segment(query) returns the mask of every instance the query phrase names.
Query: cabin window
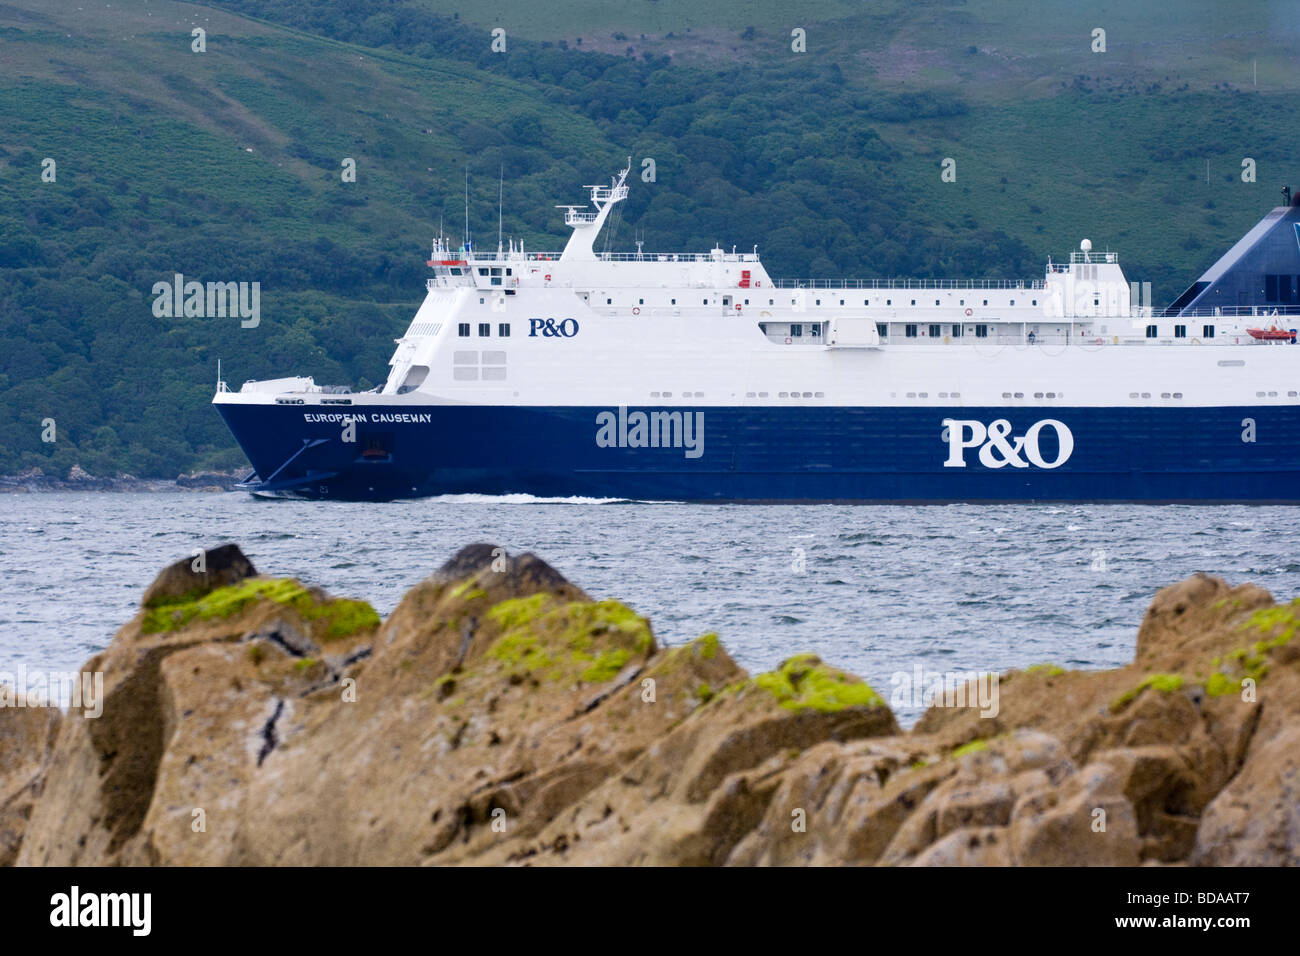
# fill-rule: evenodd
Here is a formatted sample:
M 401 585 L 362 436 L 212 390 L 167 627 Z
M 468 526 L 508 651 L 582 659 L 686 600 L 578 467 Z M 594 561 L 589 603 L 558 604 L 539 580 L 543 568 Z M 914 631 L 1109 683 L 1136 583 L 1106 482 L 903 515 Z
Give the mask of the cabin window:
M 803 331 L 803 324 L 792 324 L 790 328 L 790 335 L 793 337 L 802 337 Z
M 490 323 L 479 323 L 478 328 L 478 335 L 481 337 L 489 337 L 491 327 Z
M 965 301 L 964 299 L 960 299 L 959 301 L 959 305 L 963 306 L 965 305 Z
M 815 303 L 818 306 L 822 305 L 821 304 L 821 300 L 816 298 Z
M 941 334 L 941 326 L 937 324 L 931 324 L 928 328 L 928 336 L 938 338 Z
M 498 335 L 501 337 L 508 337 L 511 333 L 509 323 L 498 323 Z
M 459 323 L 458 328 L 458 335 L 461 337 L 468 337 L 470 334 L 470 323 Z
M 1033 306 L 1037 306 L 1037 300 L 1035 299 L 1036 300 L 1032 300 L 1031 305 Z
M 892 299 L 887 299 L 886 304 L 888 306 L 892 306 Z
M 989 304 L 987 299 L 984 299 L 983 301 L 983 305 L 986 306 Z
M 1146 325 L 1146 338 L 1158 338 L 1158 326 L 1154 324 Z
M 669 302 L 673 305 L 677 305 L 676 300 L 677 299 L 673 298 Z
M 612 298 L 607 298 L 606 302 L 608 306 L 609 305 L 612 304 Z
M 642 298 L 638 300 L 638 304 L 641 305 L 645 304 L 644 303 L 644 299 Z
M 913 306 L 914 306 L 917 304 L 915 299 L 914 299 L 909 303 Z
M 963 332 L 963 328 L 960 324 L 956 324 L 951 326 L 951 333 L 954 338 L 962 336 Z
M 841 299 L 839 302 L 840 306 L 844 306 L 845 304 L 845 300 Z
M 905 336 L 910 338 L 911 337 L 918 337 L 918 324 L 905 324 Z
M 975 327 L 975 336 L 978 338 L 986 338 L 988 335 L 988 326 L 985 324 L 977 324 Z
M 1203 325 L 1203 338 L 1213 338 L 1215 335 L 1215 325 Z
M 1174 338 L 1186 338 L 1186 325 L 1174 325 Z
M 888 326 L 884 323 L 878 323 L 876 325 L 878 334 L 881 339 L 887 338 L 888 332 Z
M 935 305 L 938 306 L 940 305 L 940 300 L 936 299 L 935 301 Z
M 1015 301 L 1016 300 L 1012 299 L 1010 301 L 1010 306 L 1014 306 L 1015 305 Z

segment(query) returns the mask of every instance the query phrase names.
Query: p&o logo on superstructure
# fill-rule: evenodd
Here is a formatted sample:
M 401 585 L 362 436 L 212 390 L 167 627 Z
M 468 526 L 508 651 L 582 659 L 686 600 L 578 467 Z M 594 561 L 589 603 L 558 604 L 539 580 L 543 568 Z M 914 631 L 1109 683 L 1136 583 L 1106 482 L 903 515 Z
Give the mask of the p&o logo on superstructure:
M 575 318 L 567 318 L 557 322 L 555 318 L 529 318 L 529 337 L 559 337 L 570 338 L 576 336 L 579 330 L 579 324 Z
M 943 467 L 958 468 L 967 467 L 966 449 L 978 448 L 978 462 L 986 468 L 999 469 L 1009 465 L 1016 468 L 1034 467 L 1053 470 L 1068 461 L 1074 449 L 1074 438 L 1071 431 L 1064 423 L 1054 419 L 1046 419 L 1036 422 L 1021 436 L 1013 435 L 1011 423 L 1006 419 L 998 419 L 986 425 L 978 420 L 943 419 L 942 439 L 948 443 L 949 453 Z M 1044 458 L 1040 446 L 1040 437 L 1043 429 L 1049 427 L 1054 430 L 1057 440 L 1056 457 L 1050 461 Z

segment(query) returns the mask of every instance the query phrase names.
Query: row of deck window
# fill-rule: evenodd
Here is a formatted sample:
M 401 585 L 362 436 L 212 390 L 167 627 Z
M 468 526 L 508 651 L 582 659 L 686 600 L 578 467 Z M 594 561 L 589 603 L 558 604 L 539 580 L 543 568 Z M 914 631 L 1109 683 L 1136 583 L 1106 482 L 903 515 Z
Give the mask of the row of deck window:
M 1174 338 L 1187 338 L 1187 326 L 1182 324 L 1178 324 L 1173 326 L 1174 332 Z M 1215 325 L 1203 325 L 1202 333 L 1202 337 L 1207 339 L 1215 337 Z M 1146 338 L 1158 338 L 1158 326 L 1154 324 L 1146 326 Z
M 497 334 L 500 337 L 509 337 L 511 334 L 511 326 L 509 322 L 498 323 Z M 479 337 L 490 337 L 491 333 L 491 323 L 478 323 L 477 333 Z M 461 337 L 469 337 L 471 334 L 471 323 L 458 323 L 458 335 Z

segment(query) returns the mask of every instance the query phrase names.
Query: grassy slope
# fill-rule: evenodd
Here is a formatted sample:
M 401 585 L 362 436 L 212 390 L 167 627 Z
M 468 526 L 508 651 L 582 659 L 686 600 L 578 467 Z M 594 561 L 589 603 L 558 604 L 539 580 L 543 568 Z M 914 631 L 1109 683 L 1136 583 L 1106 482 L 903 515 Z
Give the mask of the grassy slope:
M 197 464 L 234 464 L 240 459 L 207 402 L 219 355 L 234 381 L 299 371 L 333 381 L 379 380 L 392 342 L 419 300 L 423 253 L 440 217 L 459 233 L 463 165 L 470 165 L 474 228 L 495 220 L 497 168 L 507 167 L 506 231 L 537 247 L 557 245 L 562 233 L 551 204 L 575 199 L 574 186 L 604 176 L 628 152 L 660 158 L 660 187 L 635 184 L 628 224 L 646 227 L 649 247 L 754 244 L 783 256 L 768 265 L 779 276 L 839 267 L 860 275 L 883 275 L 900 214 L 944 241 L 995 229 L 1023 242 L 1038 256 L 1063 255 L 1086 234 L 1100 247 L 1118 248 L 1132 278 L 1155 279 L 1157 302 L 1170 299 L 1274 203 L 1279 185 L 1293 175 L 1296 19 L 1273 1 L 1226 12 L 1210 0 L 1128 3 L 1092 11 L 1062 0 L 1043 0 L 1029 16 L 995 0 L 932 3 L 816 1 L 789 15 L 784 4 L 669 0 L 536 5 L 512 0 L 460 9 L 454 0 L 416 0 L 421 7 L 458 14 L 471 30 L 505 24 L 514 45 L 585 36 L 583 49 L 671 51 L 701 67 L 699 95 L 689 108 L 658 102 L 654 88 L 615 119 L 569 107 L 547 83 L 512 80 L 495 62 L 350 45 L 204 6 L 146 0 L 129 4 L 20 0 L 0 9 L 0 271 L 0 473 L 39 462 L 58 472 L 77 460 L 96 473 L 124 468 L 161 476 Z M 198 278 L 259 280 L 263 285 L 262 327 L 241 331 L 236 321 L 152 319 L 150 286 L 177 270 Z M 800 217 L 800 182 L 840 183 L 823 220 L 833 239 L 798 261 L 813 220 L 755 230 L 753 212 L 779 202 Z M 967 112 L 935 119 L 884 119 L 844 107 L 858 92 L 866 104 L 921 90 L 966 102 Z M 878 131 L 886 158 L 861 164 L 857 179 L 816 157 L 848 130 Z M 709 137 L 761 157 L 740 198 L 710 170 Z M 849 93 L 828 114 L 819 95 L 832 63 Z M 935 275 L 973 270 L 938 251 L 920 261 Z M 807 25 L 809 53 L 789 53 L 789 24 Z M 1021 263 L 995 258 L 975 266 L 988 274 L 1019 273 Z M 685 194 L 712 210 L 706 220 L 678 212 Z M 40 183 L 40 158 L 58 158 L 58 184 Z M 39 443 L 40 419 L 59 421 L 59 444 Z M 958 159 L 958 183 L 940 184 L 939 160 Z M 1092 26 L 1108 29 L 1108 53 L 1087 49 Z M 1259 161 L 1259 183 L 1240 183 L 1242 156 Z M 208 29 L 208 53 L 189 52 L 191 27 Z M 357 158 L 359 182 L 340 183 L 339 160 Z M 797 178 L 773 187 L 772 156 Z M 895 259 L 916 242 L 903 230 Z M 763 91 L 746 97 L 745 74 Z

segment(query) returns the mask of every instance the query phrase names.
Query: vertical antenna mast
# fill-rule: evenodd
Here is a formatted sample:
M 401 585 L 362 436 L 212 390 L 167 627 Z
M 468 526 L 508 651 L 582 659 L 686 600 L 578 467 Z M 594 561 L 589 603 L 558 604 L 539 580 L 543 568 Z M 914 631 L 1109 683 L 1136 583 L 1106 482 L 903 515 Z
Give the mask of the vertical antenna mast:
M 468 214 L 469 210 L 468 197 L 468 168 L 466 164 L 464 176 L 465 176 L 464 191 L 465 213 L 464 238 L 464 246 L 468 251 L 470 238 L 469 233 L 469 218 Z
M 503 164 L 501 164 L 499 174 L 499 207 L 498 230 L 498 254 L 501 254 L 502 240 L 502 218 L 503 186 Z

